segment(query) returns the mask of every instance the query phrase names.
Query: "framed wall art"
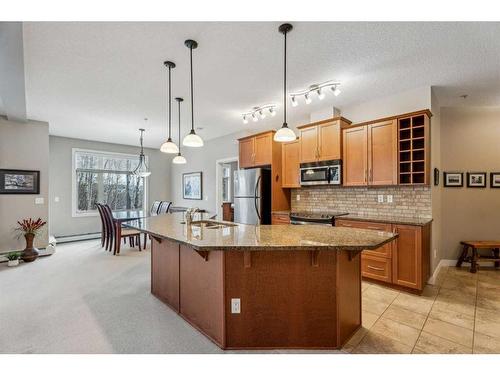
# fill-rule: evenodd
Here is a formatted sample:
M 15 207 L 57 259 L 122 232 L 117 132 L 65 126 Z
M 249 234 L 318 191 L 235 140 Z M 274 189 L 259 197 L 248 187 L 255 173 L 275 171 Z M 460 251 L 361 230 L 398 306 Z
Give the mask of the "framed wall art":
M 486 186 L 486 176 L 487 176 L 486 172 L 468 172 L 467 175 L 467 187 L 476 188 L 485 188 Z
M 202 200 L 202 172 L 193 172 L 189 173 L 183 173 L 183 199 Z
M 0 194 L 40 194 L 40 172 L 41 171 L 8 169 L 0 169 Z
M 490 175 L 490 187 L 493 188 L 500 188 L 500 172 L 491 172 Z
M 463 187 L 463 172 L 444 172 L 444 186 L 447 187 Z

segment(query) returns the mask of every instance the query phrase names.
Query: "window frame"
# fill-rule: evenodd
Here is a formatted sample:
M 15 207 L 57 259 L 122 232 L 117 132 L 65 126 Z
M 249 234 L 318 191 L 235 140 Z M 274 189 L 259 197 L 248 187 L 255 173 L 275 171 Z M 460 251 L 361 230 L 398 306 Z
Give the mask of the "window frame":
M 99 216 L 98 210 L 94 210 L 85 212 L 79 212 L 77 209 L 77 204 L 76 163 L 76 154 L 79 152 L 96 154 L 110 156 L 119 156 L 129 158 L 139 158 L 138 154 L 131 154 L 115 152 L 111 152 L 99 150 L 86 149 L 78 148 L 72 148 L 72 156 L 71 167 L 72 171 L 71 175 L 72 181 L 72 189 L 71 193 L 72 207 L 72 217 L 94 217 Z M 144 183 L 144 195 L 143 210 L 146 210 L 146 207 L 148 207 L 148 193 L 149 189 L 148 178 L 144 178 L 143 185 Z M 149 158 L 146 154 L 145 159 L 146 163 L 149 165 Z

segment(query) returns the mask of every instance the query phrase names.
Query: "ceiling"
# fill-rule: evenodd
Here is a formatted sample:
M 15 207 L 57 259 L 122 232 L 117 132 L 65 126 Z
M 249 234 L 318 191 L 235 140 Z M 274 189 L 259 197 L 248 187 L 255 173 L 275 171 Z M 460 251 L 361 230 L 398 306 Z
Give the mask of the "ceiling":
M 195 126 L 203 128 L 198 133 L 207 139 L 244 130 L 255 131 L 279 126 L 282 119 L 283 37 L 277 30 L 280 23 L 248 22 L 231 23 L 215 22 L 193 23 L 176 22 L 148 23 L 84 23 L 26 22 L 24 26 L 24 38 L 27 118 L 50 122 L 50 134 L 125 144 L 137 144 L 139 134 L 137 129 L 144 126 L 143 118 L 148 117 L 145 145 L 158 148 L 167 134 L 166 109 L 166 71 L 163 60 L 172 60 L 178 65 L 172 72 L 173 96 L 185 97 L 182 113 L 183 134 L 189 129 L 189 51 L 184 45 L 184 40 L 190 38 L 197 40 L 200 46 L 194 52 Z M 335 98 L 330 92 L 323 101 L 289 108 L 289 123 L 293 125 L 304 122 L 311 112 L 330 106 L 343 107 L 418 87 L 435 86 L 440 105 L 500 106 L 500 42 L 500 23 L 352 23 L 338 22 L 324 23 L 296 22 L 288 38 L 288 63 L 289 91 L 300 90 L 312 84 L 332 79 L 342 82 L 342 94 Z M 278 103 L 278 116 L 243 125 L 240 114 L 254 106 L 269 103 Z M 173 110 L 173 131 L 177 140 L 177 111 Z M 466 101 L 459 96 L 463 94 L 468 94 Z

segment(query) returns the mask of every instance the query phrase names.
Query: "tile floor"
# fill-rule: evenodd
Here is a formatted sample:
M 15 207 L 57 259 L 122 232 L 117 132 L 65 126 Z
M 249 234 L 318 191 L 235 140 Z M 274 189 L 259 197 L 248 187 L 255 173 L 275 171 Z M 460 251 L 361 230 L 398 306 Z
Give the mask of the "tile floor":
M 343 348 L 343 352 L 358 353 L 413 353 L 417 354 L 480 353 L 500 353 L 500 270 L 481 268 L 478 273 L 472 274 L 465 268 L 446 267 L 441 270 L 434 285 L 428 285 L 421 296 L 400 292 L 371 283 L 363 282 L 362 300 L 363 316 L 362 327 Z

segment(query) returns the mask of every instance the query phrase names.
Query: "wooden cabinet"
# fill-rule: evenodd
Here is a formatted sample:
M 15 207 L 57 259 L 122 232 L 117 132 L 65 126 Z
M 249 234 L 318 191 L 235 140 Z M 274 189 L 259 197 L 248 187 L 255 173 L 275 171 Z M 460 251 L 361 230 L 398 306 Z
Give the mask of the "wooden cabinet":
M 239 168 L 243 169 L 247 168 L 264 167 L 271 170 L 271 210 L 290 210 L 290 189 L 283 187 L 284 179 L 284 171 L 282 159 L 282 143 L 274 141 L 275 130 L 271 130 L 238 139 L 239 143 Z M 289 176 L 287 181 L 292 181 Z
M 282 177 L 283 175 L 282 187 L 287 188 L 295 188 L 300 187 L 300 148 L 299 141 L 298 140 L 282 144 Z
M 343 155 L 344 175 L 343 184 L 347 186 L 382 185 L 393 185 L 397 184 L 397 124 L 395 119 L 362 126 L 359 126 L 343 130 Z
M 273 212 L 272 215 L 272 225 L 279 225 L 286 224 L 290 224 L 290 219 L 289 214 L 285 213 L 280 213 L 282 212 L 277 213 Z
M 300 134 L 300 163 L 304 163 L 322 161 L 342 159 L 341 129 L 349 125 L 350 121 L 341 117 L 338 117 L 298 127 Z
M 239 139 L 239 164 L 240 168 L 248 168 L 260 166 L 271 165 L 272 163 L 273 141 L 274 131 L 267 132 Z
M 422 226 L 385 223 L 372 222 L 344 219 L 336 219 L 335 225 L 341 227 L 347 227 L 395 232 L 400 236 L 394 241 L 376 250 L 364 250 L 361 257 L 363 277 L 384 282 L 420 292 L 422 291 L 429 276 L 430 272 L 430 224 Z
M 368 165 L 367 156 L 367 128 L 363 126 L 348 129 L 344 129 L 343 134 L 343 186 L 362 186 L 367 185 L 367 171 Z
M 367 136 L 368 144 L 367 150 L 368 154 L 368 178 L 367 180 L 369 185 L 393 185 L 397 184 L 397 164 L 398 160 L 397 129 L 396 119 L 373 124 L 367 125 L 368 137 Z
M 239 168 L 248 168 L 254 165 L 255 141 L 255 137 L 252 137 L 239 140 Z

